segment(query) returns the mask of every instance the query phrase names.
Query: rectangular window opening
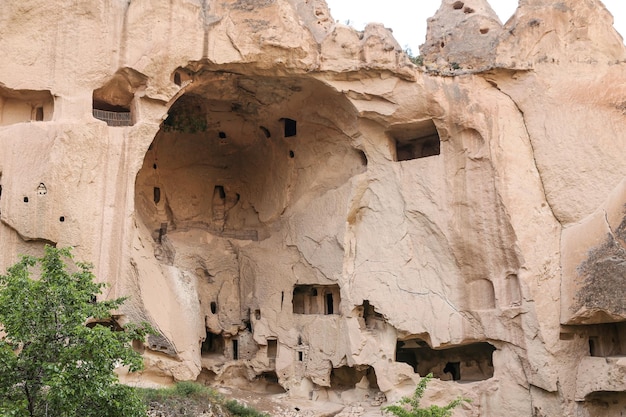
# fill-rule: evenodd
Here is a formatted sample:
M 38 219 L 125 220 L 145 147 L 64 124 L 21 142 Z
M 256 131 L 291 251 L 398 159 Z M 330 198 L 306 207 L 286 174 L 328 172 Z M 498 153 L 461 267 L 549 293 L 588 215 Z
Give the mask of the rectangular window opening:
M 416 138 L 403 142 L 396 141 L 396 157 L 397 161 L 404 161 L 423 158 L 440 154 L 440 143 L 438 135 L 421 138 Z
M 587 326 L 586 330 L 588 338 L 589 355 L 595 357 L 622 357 L 626 356 L 626 323 L 621 322 L 617 323 L 607 323 Z
M 284 124 L 284 137 L 291 137 L 296 136 L 297 132 L 297 123 L 295 120 L 287 118 L 283 118 L 285 119 L 282 119 Z
M 292 305 L 294 314 L 322 314 L 329 315 L 338 314 L 340 302 L 340 290 L 338 285 L 295 285 L 293 292 Z
M 232 341 L 233 357 L 234 360 L 238 360 L 239 356 L 238 345 L 238 341 L 237 339 L 233 339 Z
M 333 294 L 332 293 L 328 293 L 327 292 L 326 297 L 325 313 L 328 315 L 334 314 L 333 298 Z
M 598 342 L 598 338 L 596 337 L 589 337 L 588 343 L 589 345 L 589 352 L 590 356 L 602 356 L 600 355 L 599 355 L 597 350 Z
M 275 361 L 277 357 L 277 340 L 275 339 L 268 339 L 267 342 L 268 342 L 267 353 L 268 359 L 271 361 Z
M 440 138 L 433 120 L 427 120 L 416 124 L 397 126 L 391 129 L 388 133 L 392 139 L 395 146 L 395 161 L 405 161 L 439 155 L 441 151 L 440 146 Z
M 396 362 L 402 362 L 411 366 L 415 372 L 424 375 L 432 372 L 434 377 L 444 380 L 462 381 L 467 382 L 486 380 L 494 376 L 493 355 L 495 347 L 489 343 L 481 342 L 452 348 L 440 349 L 432 349 L 426 341 L 418 338 L 397 341 L 395 358 Z
M 204 340 L 201 345 L 201 352 L 202 356 L 214 354 L 222 355 L 224 351 L 224 341 L 223 336 L 213 333 L 206 328 L 206 335 Z
M 159 187 L 154 187 L 153 190 L 153 200 L 155 204 L 158 204 L 160 202 L 161 196 L 161 191 Z

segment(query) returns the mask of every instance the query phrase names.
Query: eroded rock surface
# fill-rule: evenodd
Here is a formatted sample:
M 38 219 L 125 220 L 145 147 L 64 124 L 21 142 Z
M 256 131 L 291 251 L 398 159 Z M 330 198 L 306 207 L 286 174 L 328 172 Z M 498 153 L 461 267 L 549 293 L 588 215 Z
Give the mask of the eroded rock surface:
M 608 12 L 598 0 L 522 1 L 515 15 L 503 26 L 485 0 L 445 1 L 430 22 L 421 67 L 412 65 L 388 30 L 374 23 L 361 32 L 334 22 L 324 1 L 289 0 L 237 1 L 150 0 L 83 2 L 9 1 L 0 12 L 0 137 L 0 267 L 7 268 L 22 253 L 39 253 L 45 243 L 74 246 L 77 257 L 95 263 L 97 277 L 109 284 L 105 297 L 129 296 L 118 321 L 149 320 L 159 333 L 134 346 L 145 356 L 146 370 L 121 376 L 129 383 L 147 385 L 186 380 L 257 390 L 285 404 L 301 404 L 302 415 L 380 415 L 379 407 L 411 392 L 422 374 L 435 374 L 425 402 L 441 403 L 462 395 L 474 401 L 455 413 L 467 416 L 617 416 L 625 410 L 626 301 L 623 296 L 625 273 L 626 50 Z

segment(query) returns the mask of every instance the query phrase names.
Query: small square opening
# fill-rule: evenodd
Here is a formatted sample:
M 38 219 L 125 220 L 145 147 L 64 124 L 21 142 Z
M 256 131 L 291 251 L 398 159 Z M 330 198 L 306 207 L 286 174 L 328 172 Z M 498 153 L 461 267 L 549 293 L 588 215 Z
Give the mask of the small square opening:
M 432 120 L 428 120 L 419 123 L 408 125 L 394 126 L 388 133 L 392 139 L 395 146 L 395 161 L 405 161 L 439 155 L 441 151 L 439 134 Z

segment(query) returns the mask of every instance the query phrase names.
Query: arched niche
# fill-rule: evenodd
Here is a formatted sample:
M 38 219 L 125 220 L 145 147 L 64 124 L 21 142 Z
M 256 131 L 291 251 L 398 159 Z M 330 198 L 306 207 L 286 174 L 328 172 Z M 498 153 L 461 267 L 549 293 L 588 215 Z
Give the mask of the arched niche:
M 505 292 L 504 295 L 504 307 L 515 307 L 521 305 L 522 297 L 519 279 L 516 274 L 510 274 L 505 278 L 504 287 Z
M 486 279 L 479 279 L 469 283 L 469 305 L 471 310 L 487 310 L 495 308 L 495 293 L 493 283 Z

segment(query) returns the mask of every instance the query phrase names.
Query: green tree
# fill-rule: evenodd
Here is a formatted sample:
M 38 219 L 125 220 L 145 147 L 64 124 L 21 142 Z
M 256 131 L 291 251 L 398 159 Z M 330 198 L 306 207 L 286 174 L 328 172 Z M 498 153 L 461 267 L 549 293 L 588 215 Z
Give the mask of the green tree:
M 414 393 L 411 397 L 403 397 L 400 401 L 401 405 L 395 404 L 390 406 L 384 407 L 384 410 L 398 417 L 448 417 L 452 416 L 453 409 L 464 402 L 470 402 L 469 399 L 460 397 L 452 401 L 443 407 L 435 405 L 425 408 L 420 408 L 420 401 L 423 396 L 428 384 L 433 377 L 431 372 L 419 381 Z
M 46 246 L 43 258 L 25 257 L 7 270 L 7 275 L 0 275 L 0 399 L 0 416 L 36 416 L 73 417 L 122 416 L 127 417 L 146 416 L 145 407 L 133 389 L 119 383 L 113 368 L 119 365 L 128 365 L 131 371 L 142 369 L 142 357 L 129 346 L 133 339 L 143 339 L 150 330 L 149 326 L 126 325 L 124 331 L 116 331 L 105 325 L 86 326 L 87 319 L 92 318 L 100 321 L 111 320 L 111 311 L 119 307 L 125 300 L 95 301 L 104 284 L 95 283 L 91 265 L 75 262 L 72 273 L 64 261 L 72 258 L 70 248 L 61 249 Z M 37 264 L 41 272 L 31 279 L 31 271 Z

